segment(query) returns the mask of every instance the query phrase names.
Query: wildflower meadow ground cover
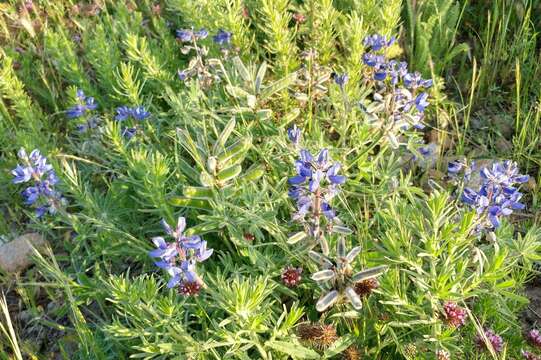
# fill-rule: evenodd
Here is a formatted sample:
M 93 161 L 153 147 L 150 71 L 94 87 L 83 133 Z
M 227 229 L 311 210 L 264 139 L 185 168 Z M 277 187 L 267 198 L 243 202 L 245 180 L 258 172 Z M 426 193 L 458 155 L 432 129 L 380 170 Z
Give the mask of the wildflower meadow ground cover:
M 541 5 L 538 1 L 396 0 L 93 0 L 8 0 L 0 6 L 0 359 L 471 359 L 541 359 L 541 226 L 540 184 L 541 176 Z M 41 246 L 26 240 L 39 238 Z

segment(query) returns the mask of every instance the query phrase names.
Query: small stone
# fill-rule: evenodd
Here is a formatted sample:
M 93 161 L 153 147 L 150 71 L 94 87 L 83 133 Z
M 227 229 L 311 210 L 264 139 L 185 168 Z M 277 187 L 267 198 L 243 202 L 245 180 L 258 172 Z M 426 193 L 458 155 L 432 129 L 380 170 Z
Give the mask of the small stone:
M 32 246 L 38 250 L 41 250 L 46 246 L 47 242 L 39 233 L 29 233 L 20 236 L 13 240 L 0 246 L 0 268 L 7 273 L 14 273 L 22 271 L 29 267 L 32 263 L 31 255 L 33 254 Z
M 511 142 L 506 139 L 502 137 L 499 137 L 495 144 L 495 145 L 499 152 L 506 154 L 510 153 L 513 149 L 513 146 Z

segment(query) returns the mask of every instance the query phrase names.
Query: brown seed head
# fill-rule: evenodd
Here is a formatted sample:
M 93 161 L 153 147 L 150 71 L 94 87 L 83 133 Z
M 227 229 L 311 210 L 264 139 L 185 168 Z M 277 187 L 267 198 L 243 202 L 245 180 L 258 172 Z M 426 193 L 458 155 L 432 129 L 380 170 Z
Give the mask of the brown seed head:
M 335 327 L 329 324 L 313 323 L 303 323 L 298 326 L 297 330 L 297 334 L 300 339 L 313 347 L 317 349 L 322 350 L 327 348 L 335 342 L 338 338 Z
M 359 360 L 361 359 L 361 355 L 359 349 L 354 345 L 352 345 L 346 349 L 343 353 L 343 360 Z
M 374 278 L 370 278 L 372 279 L 367 279 L 356 283 L 354 289 L 357 294 L 361 297 L 366 297 L 370 295 L 375 288 L 376 290 L 379 286 L 379 282 Z

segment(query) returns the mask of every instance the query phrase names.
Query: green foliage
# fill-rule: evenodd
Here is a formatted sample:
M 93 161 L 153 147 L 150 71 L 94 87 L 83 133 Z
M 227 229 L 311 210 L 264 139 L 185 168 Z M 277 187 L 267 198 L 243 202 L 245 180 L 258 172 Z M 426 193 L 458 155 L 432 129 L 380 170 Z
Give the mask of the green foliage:
M 425 76 L 434 75 L 441 76 L 450 64 L 460 59 L 460 55 L 468 54 L 469 48 L 466 43 L 457 43 L 457 30 L 464 8 L 458 1 L 436 0 L 425 1 L 417 3 L 411 0 L 407 0 L 405 5 L 406 21 L 405 27 L 408 32 L 407 48 L 409 55 L 409 62 L 413 68 L 419 71 Z
M 25 346 L 33 339 L 26 324 L 10 323 L 1 300 L 0 357 L 24 356 L 94 359 L 122 358 L 237 359 L 335 359 L 356 348 L 364 358 L 393 359 L 434 358 L 436 351 L 446 349 L 456 358 L 490 358 L 475 347 L 475 338 L 482 327 L 491 327 L 503 336 L 507 347 L 499 358 L 517 358 L 525 346 L 517 314 L 528 304 L 521 291 L 534 274 L 541 244 L 538 186 L 534 181 L 523 188 L 528 209 L 503 224 L 492 241 L 475 233 L 476 217 L 457 200 L 442 172 L 450 158 L 475 150 L 469 157 L 492 157 L 494 130 L 488 122 L 489 136 L 475 128 L 478 108 L 498 104 L 511 120 L 512 154 L 495 153 L 516 159 L 539 181 L 541 162 L 539 63 L 536 24 L 539 9 L 533 1 L 509 2 L 365 0 L 201 0 L 65 2 L 44 0 L 28 5 L 13 1 L 0 6 L 0 242 L 27 231 L 38 231 L 50 241 L 54 253 L 34 254 L 37 266 L 20 277 L 13 286 L 42 329 L 62 329 L 57 350 Z M 330 249 L 361 246 L 362 251 L 352 264 L 359 282 L 388 266 L 388 271 L 379 275 L 379 287 L 363 297 L 357 311 L 340 302 L 322 314 L 314 306 L 323 291 L 309 277 L 320 269 L 308 258 L 307 234 L 291 221 L 294 204 L 287 196 L 288 178 L 293 175 L 298 148 L 287 140 L 286 130 L 295 124 L 303 129 L 303 145 L 311 151 L 327 148 L 349 179 L 335 202 L 341 223 L 328 239 Z M 399 136 L 400 146 L 390 146 L 388 131 L 370 122 L 376 106 L 369 68 L 362 62 L 365 35 L 402 33 L 400 41 L 388 49 L 390 57 L 399 61 L 404 51 L 414 69 L 435 80 L 425 133 L 409 131 Z M 163 236 L 160 219 L 174 224 L 180 215 L 188 219 L 188 235 L 200 235 L 215 252 L 199 269 L 205 284 L 198 297 L 186 297 L 165 286 L 164 274 L 148 255 L 154 236 Z M 24 204 L 10 173 L 16 164 L 18 148 L 40 149 L 50 160 L 60 178 L 59 188 L 69 202 L 58 215 L 36 219 Z M 210 35 L 200 43 L 209 50 L 205 64 L 217 79 L 209 86 L 196 78 L 182 82 L 176 72 L 188 66 L 192 55 L 181 52 L 175 29 L 208 29 Z M 76 132 L 76 120 L 68 119 L 65 111 L 76 102 L 76 88 L 97 99 L 96 127 L 84 133 Z M 326 324 L 335 332 L 326 345 L 302 338 L 298 330 L 301 323 Z M 458 330 L 447 325 L 442 313 L 445 301 L 453 301 L 467 310 L 468 323 Z M 146 120 L 116 121 L 117 107 L 142 105 L 152 114 Z M 285 266 L 303 267 L 301 285 L 290 289 L 280 281 Z M 220 28 L 233 33 L 227 53 L 211 40 Z M 349 74 L 349 81 L 342 90 L 332 79 L 331 72 Z M 418 150 L 426 137 L 437 149 L 424 158 Z M 449 136 L 450 144 L 433 139 L 432 127 Z M 135 127 L 136 135 L 130 139 L 122 135 L 126 127 Z M 43 303 L 59 303 L 55 312 Z

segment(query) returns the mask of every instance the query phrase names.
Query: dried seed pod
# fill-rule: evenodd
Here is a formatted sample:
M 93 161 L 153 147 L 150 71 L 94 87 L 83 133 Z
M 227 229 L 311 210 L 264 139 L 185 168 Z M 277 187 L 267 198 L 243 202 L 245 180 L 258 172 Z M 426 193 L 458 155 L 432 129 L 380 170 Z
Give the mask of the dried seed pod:
M 360 282 L 356 283 L 354 288 L 355 292 L 360 296 L 358 297 L 367 297 L 371 294 L 373 290 L 378 288 L 379 286 L 379 282 L 374 278 L 370 278 L 372 279 L 367 279 Z
M 319 350 L 323 350 L 327 348 L 335 342 L 338 338 L 335 327 L 331 324 L 311 323 L 303 323 L 298 326 L 297 330 L 297 334 L 300 340 Z
M 342 358 L 345 360 L 359 360 L 361 359 L 361 355 L 359 349 L 354 345 L 350 345 L 343 353 L 343 354 Z

